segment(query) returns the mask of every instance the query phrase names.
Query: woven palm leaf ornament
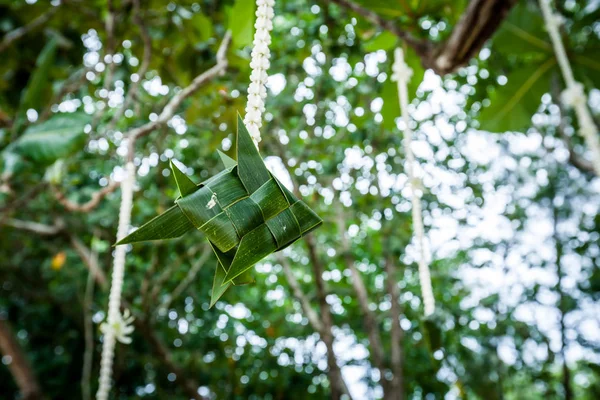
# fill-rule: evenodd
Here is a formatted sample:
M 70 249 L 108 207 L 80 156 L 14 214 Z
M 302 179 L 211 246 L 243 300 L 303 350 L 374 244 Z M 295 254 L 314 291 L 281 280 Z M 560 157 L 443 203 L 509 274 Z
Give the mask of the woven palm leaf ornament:
M 274 252 L 284 249 L 322 224 L 321 218 L 302 201 L 297 198 L 274 177 L 266 167 L 251 137 L 242 120 L 238 117 L 237 142 L 237 161 L 218 151 L 225 169 L 206 181 L 197 185 L 171 162 L 171 166 L 180 194 L 173 206 L 118 242 L 117 245 L 144 241 L 176 238 L 196 229 L 205 234 L 218 260 L 213 283 L 211 298 L 211 308 L 231 284 L 238 285 L 253 282 L 249 269 L 259 261 Z

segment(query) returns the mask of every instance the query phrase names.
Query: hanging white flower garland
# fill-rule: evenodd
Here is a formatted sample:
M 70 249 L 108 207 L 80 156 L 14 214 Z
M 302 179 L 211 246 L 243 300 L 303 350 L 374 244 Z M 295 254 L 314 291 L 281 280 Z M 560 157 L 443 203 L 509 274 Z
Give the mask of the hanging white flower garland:
M 250 66 L 252 70 L 250 77 L 251 82 L 248 89 L 248 94 L 247 105 L 245 111 L 244 123 L 256 145 L 261 141 L 260 129 L 262 126 L 262 114 L 265 110 L 265 100 L 267 95 L 266 86 L 268 77 L 267 72 L 270 66 L 270 53 L 269 46 L 271 42 L 270 32 L 273 27 L 274 8 L 275 0 L 256 0 L 257 7 L 255 27 L 256 29 L 254 37 Z
M 127 344 L 131 343 L 130 335 L 133 331 L 132 323 L 133 318 L 127 309 L 122 316 L 120 310 L 125 264 L 126 246 L 116 246 L 114 254 L 114 261 L 109 299 L 109 304 L 106 322 L 101 325 L 101 330 L 104 335 L 101 359 L 99 386 L 96 396 L 97 400 L 107 400 L 111 385 L 111 379 L 115 345 L 117 341 Z M 135 167 L 133 162 L 127 162 L 125 170 L 125 177 L 121 184 L 121 200 L 117 236 L 117 241 L 126 236 L 130 226 L 133 191 L 135 183 Z
M 561 96 L 563 103 L 570 107 L 574 108 L 579 124 L 579 132 L 585 141 L 592 154 L 592 164 L 597 176 L 600 176 L 600 137 L 596 126 L 587 105 L 587 98 L 585 94 L 583 85 L 575 80 L 560 34 L 559 29 L 560 25 L 564 23 L 564 19 L 559 13 L 554 13 L 551 9 L 550 0 L 540 0 L 540 5 L 545 22 L 547 30 L 551 39 L 558 62 L 562 72 L 566 87 Z
M 429 267 L 428 262 L 430 255 L 426 246 L 421 205 L 420 182 L 419 178 L 415 176 L 415 168 L 417 162 L 412 151 L 412 137 L 413 133 L 409 124 L 408 105 L 409 103 L 407 85 L 413 74 L 412 69 L 405 63 L 402 48 L 395 49 L 395 60 L 393 66 L 393 71 L 392 80 L 397 82 L 402 117 L 405 127 L 403 144 L 406 155 L 406 169 L 412 193 L 411 197 L 412 207 L 412 215 L 415 239 L 419 250 L 419 277 L 424 307 L 424 313 L 426 317 L 434 313 L 435 309 L 435 300 L 433 294 Z

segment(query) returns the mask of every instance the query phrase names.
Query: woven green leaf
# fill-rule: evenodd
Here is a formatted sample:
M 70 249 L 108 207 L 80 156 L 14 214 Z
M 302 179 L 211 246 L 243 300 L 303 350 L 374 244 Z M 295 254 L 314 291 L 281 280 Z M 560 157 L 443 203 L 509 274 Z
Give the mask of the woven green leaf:
M 197 186 L 172 163 L 171 167 L 180 193 L 173 207 L 144 225 L 116 244 L 118 245 L 143 241 L 176 238 L 195 227 L 206 235 L 217 258 L 211 296 L 211 307 L 221 297 L 231 284 L 240 285 L 252 282 L 250 270 L 253 265 L 272 253 L 283 249 L 322 224 L 321 218 L 303 202 L 288 190 L 269 172 L 242 121 L 238 117 L 237 148 L 237 162 L 223 153 L 218 152 L 226 169 Z

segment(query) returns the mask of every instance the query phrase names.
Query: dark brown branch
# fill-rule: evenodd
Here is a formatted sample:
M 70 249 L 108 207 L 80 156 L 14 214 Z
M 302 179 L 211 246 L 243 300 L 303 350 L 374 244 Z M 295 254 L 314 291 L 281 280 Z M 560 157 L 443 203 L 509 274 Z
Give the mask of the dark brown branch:
M 314 236 L 311 234 L 307 236 L 305 241 L 307 245 L 315 279 L 315 284 L 321 315 L 321 319 L 323 326 L 321 338 L 325 344 L 327 349 L 327 361 L 329 369 L 328 372 L 331 388 L 331 397 L 335 400 L 341 399 L 343 395 L 350 397 L 350 393 L 342 376 L 340 367 L 338 366 L 334 350 L 333 322 L 329 305 L 326 299 L 327 295 L 322 275 L 324 271 L 324 267 L 318 256 Z
M 37 380 L 23 350 L 18 342 L 8 321 L 0 319 L 0 350 L 4 357 L 10 357 L 10 361 L 8 368 L 12 375 L 19 389 L 24 400 L 36 400 L 44 398 Z
M 404 400 L 404 394 L 403 356 L 402 352 L 403 332 L 400 323 L 400 307 L 399 303 L 400 295 L 397 282 L 397 277 L 395 265 L 392 256 L 388 255 L 385 260 L 384 265 L 385 271 L 387 275 L 386 281 L 387 291 L 391 302 L 390 315 L 392 324 L 390 334 L 391 338 L 391 362 L 393 377 L 390 383 L 389 400 Z
M 54 6 L 47 11 L 36 18 L 27 24 L 12 31 L 6 34 L 3 38 L 2 42 L 0 42 L 0 53 L 4 51 L 9 47 L 16 41 L 20 39 L 24 36 L 45 24 L 56 14 L 59 9 L 60 5 Z
M 115 191 L 120 186 L 120 182 L 110 181 L 108 185 L 93 193 L 90 200 L 82 204 L 75 203 L 71 201 L 55 186 L 51 186 L 52 192 L 59 203 L 69 211 L 74 212 L 89 212 L 98 206 L 101 201 L 109 194 Z
M 407 32 L 401 29 L 393 22 L 385 19 L 375 13 L 348 0 L 325 0 L 337 4 L 355 12 L 372 23 L 394 34 L 404 41 L 409 47 L 413 48 L 421 58 L 422 63 L 425 68 L 430 68 L 439 75 L 443 75 L 454 72 L 460 67 L 466 65 L 472 57 L 476 57 L 487 40 L 491 38 L 518 0 L 472 0 L 451 33 L 449 38 L 443 42 L 435 45 L 428 41 L 416 39 Z

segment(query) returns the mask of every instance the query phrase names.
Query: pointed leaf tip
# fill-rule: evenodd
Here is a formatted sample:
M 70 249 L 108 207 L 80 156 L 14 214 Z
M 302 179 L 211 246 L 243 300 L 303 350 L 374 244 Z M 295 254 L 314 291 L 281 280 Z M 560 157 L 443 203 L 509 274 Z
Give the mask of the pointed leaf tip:
M 236 166 L 237 164 L 237 162 L 226 154 L 220 150 L 217 150 L 220 157 L 226 169 L 228 169 Z
M 176 181 L 181 197 L 185 196 L 194 192 L 198 189 L 197 185 L 184 173 L 178 168 L 172 160 L 170 162 L 170 167 L 172 171 Z

